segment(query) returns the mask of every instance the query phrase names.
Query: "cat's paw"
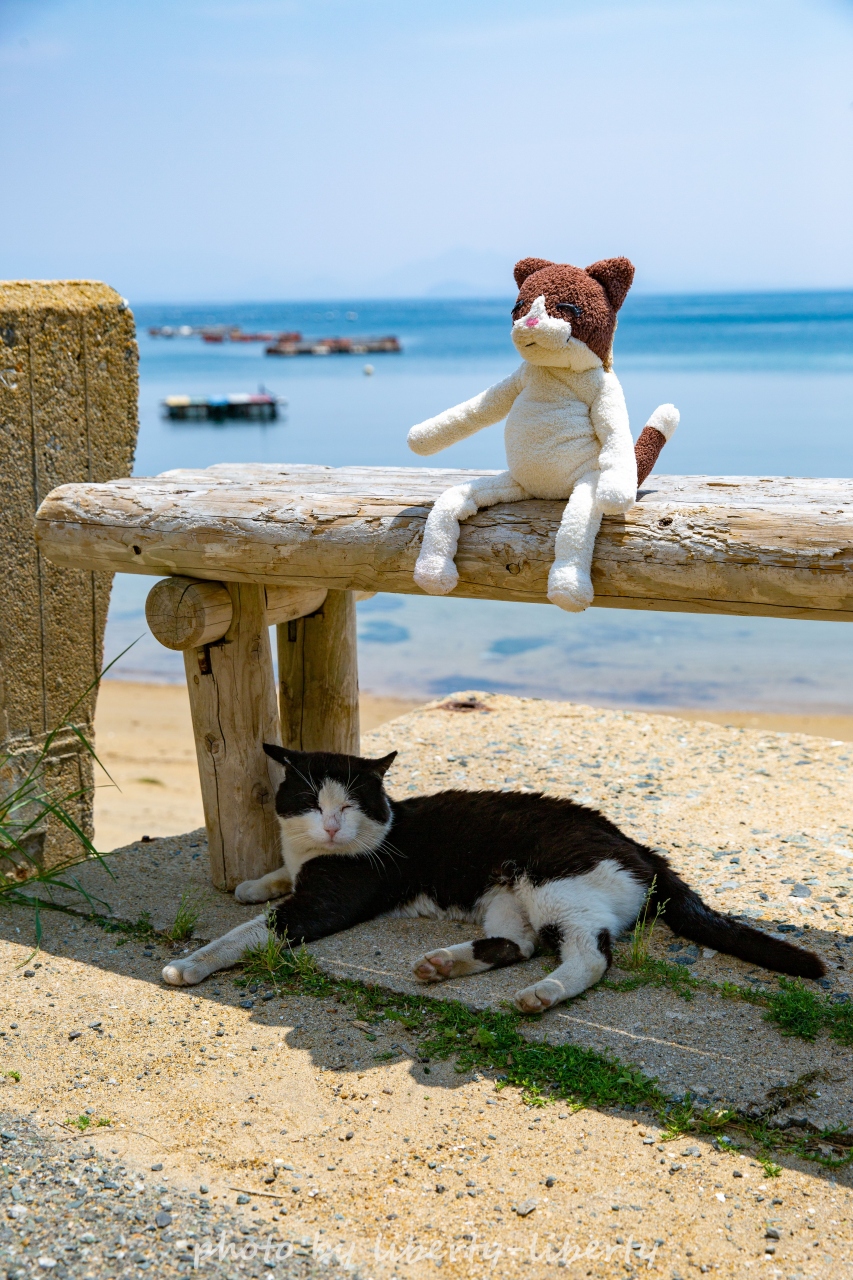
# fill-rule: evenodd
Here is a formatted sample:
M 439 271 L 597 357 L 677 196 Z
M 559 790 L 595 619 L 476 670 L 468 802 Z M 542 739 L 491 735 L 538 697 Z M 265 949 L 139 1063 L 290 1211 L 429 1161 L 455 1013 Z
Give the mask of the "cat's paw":
M 188 985 L 194 985 L 202 981 L 208 975 L 203 968 L 193 966 L 192 958 L 186 960 L 178 960 L 166 965 L 162 971 L 162 978 L 169 985 L 179 986 Z
M 416 584 L 426 593 L 434 595 L 444 595 L 452 592 L 458 583 L 458 573 L 454 563 L 451 559 L 437 555 L 419 557 L 415 567 L 413 576 Z
M 575 564 L 565 561 L 557 561 L 552 566 L 549 574 L 547 595 L 550 601 L 568 612 L 581 612 L 591 605 L 594 597 L 593 587 L 589 573 L 578 568 Z
M 536 1013 L 541 1012 L 566 999 L 566 993 L 562 984 L 558 979 L 547 978 L 516 993 L 513 1004 L 523 1013 Z
M 262 878 L 257 880 L 248 880 L 239 884 L 234 891 L 236 901 L 247 904 L 267 902 L 271 897 L 278 896 L 278 890 L 270 890 L 269 886 L 265 885 Z
M 445 980 L 451 976 L 453 968 L 453 957 L 450 951 L 446 949 L 441 949 L 427 955 L 417 962 L 413 968 L 414 975 L 420 980 L 435 982 Z

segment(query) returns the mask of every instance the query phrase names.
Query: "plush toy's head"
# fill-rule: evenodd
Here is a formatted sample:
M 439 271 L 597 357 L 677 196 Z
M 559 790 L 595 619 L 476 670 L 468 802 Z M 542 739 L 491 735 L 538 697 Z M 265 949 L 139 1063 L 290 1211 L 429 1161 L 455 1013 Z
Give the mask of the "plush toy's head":
M 523 358 L 534 364 L 571 368 L 578 372 L 600 365 L 609 366 L 617 313 L 630 289 L 635 269 L 627 258 L 613 258 L 594 263 L 585 269 L 535 258 L 526 258 L 517 263 L 513 272 L 520 292 L 513 311 L 512 340 Z

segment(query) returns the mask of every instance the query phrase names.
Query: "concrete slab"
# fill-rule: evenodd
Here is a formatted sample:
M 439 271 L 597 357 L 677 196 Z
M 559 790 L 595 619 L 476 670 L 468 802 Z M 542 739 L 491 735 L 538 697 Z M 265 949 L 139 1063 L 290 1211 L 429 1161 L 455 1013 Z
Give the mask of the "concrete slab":
M 849 1050 L 824 1037 L 814 1044 L 783 1036 L 762 1018 L 762 1009 L 703 991 L 688 1002 L 668 990 L 645 987 L 627 993 L 595 988 L 583 997 L 523 1024 L 527 1038 L 609 1052 L 659 1079 L 662 1087 L 676 1097 L 688 1090 L 712 1103 L 744 1109 L 766 1106 L 767 1091 L 816 1070 L 821 1074 L 813 1086 L 819 1095 L 797 1110 L 818 1127 L 853 1125 L 853 1089 L 849 1068 Z M 93 863 L 74 875 L 101 913 L 131 923 L 146 917 L 159 932 L 169 929 L 183 892 L 196 901 L 201 913 L 192 947 L 219 935 L 258 912 L 257 906 L 242 906 L 209 884 L 204 830 L 133 845 L 108 856 L 109 872 Z M 431 999 L 456 1000 L 473 1009 L 498 1008 L 551 967 L 548 957 L 538 957 L 513 967 L 429 986 L 412 979 L 411 965 L 425 950 L 459 941 L 477 931 L 467 924 L 447 921 L 380 919 L 319 941 L 308 948 L 325 973 Z M 743 982 L 757 971 L 723 955 L 697 961 L 691 972 L 716 982 Z M 395 1022 L 387 1032 L 379 1025 L 373 1052 L 416 1056 L 416 1046 Z M 58 889 L 52 898 L 70 909 L 85 915 L 78 894 Z M 664 956 L 673 936 L 661 925 L 655 941 L 655 953 Z M 808 944 L 829 954 L 831 940 L 812 931 Z M 615 969 L 610 977 L 627 977 Z

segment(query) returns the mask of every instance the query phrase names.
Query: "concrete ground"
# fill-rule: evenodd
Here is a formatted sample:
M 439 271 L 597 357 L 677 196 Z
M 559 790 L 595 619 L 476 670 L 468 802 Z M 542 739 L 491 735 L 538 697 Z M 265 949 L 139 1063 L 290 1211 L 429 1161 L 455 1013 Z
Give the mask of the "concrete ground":
M 41 953 L 32 957 L 33 910 L 6 906 L 0 910 L 0 960 L 6 980 L 2 1021 L 4 1148 L 0 1262 L 11 1272 L 106 1276 L 189 1273 L 198 1246 L 198 1265 L 220 1275 L 287 1274 L 286 1246 L 321 1263 L 332 1255 L 363 1277 L 526 1275 L 610 1276 L 620 1274 L 840 1277 L 852 1274 L 853 1204 L 849 1166 L 831 1170 L 792 1154 L 775 1154 L 777 1177 L 746 1146 L 740 1152 L 694 1134 L 665 1142 L 660 1116 L 625 1109 L 529 1104 L 491 1072 L 456 1072 L 453 1060 L 425 1062 L 417 1031 L 375 1014 L 367 1018 L 335 995 L 234 986 L 235 974 L 218 974 L 196 989 L 165 989 L 158 974 L 174 947 L 164 939 L 110 931 L 76 914 L 43 911 Z M 479 695 L 480 710 L 461 712 L 435 703 L 366 734 L 365 753 L 402 750 L 389 781 L 396 796 L 447 785 L 545 789 L 594 804 L 637 836 L 669 850 L 678 869 L 717 906 L 751 916 L 768 931 L 783 926 L 831 963 L 825 994 L 839 1002 L 851 993 L 850 749 L 844 741 L 696 723 L 659 716 Z M 668 987 L 602 989 L 522 1025 L 527 1038 L 591 1047 L 655 1076 L 671 1098 L 689 1091 L 717 1106 L 767 1107 L 767 1094 L 817 1072 L 775 1117 L 803 1134 L 853 1124 L 849 1052 L 822 1033 L 812 1043 L 780 1034 L 758 1007 L 720 995 L 723 981 L 774 991 L 773 976 L 722 956 L 693 955 L 660 926 L 652 953 L 681 960 L 709 985 L 688 1002 Z M 116 879 L 87 868 L 85 885 L 117 923 L 148 915 L 156 929 L 168 928 L 185 889 L 200 899 L 199 941 L 249 912 L 206 884 L 202 832 L 133 845 L 110 860 Z M 410 982 L 409 965 L 426 946 L 462 936 L 455 925 L 387 920 L 323 941 L 311 949 L 325 973 L 479 1008 L 497 1005 L 545 961 L 426 989 Z M 93 1147 L 87 1193 L 38 1178 L 41 1140 L 70 1149 Z M 237 1258 L 202 1256 L 223 1228 L 240 1247 Z M 66 1252 L 43 1253 L 47 1227 Z

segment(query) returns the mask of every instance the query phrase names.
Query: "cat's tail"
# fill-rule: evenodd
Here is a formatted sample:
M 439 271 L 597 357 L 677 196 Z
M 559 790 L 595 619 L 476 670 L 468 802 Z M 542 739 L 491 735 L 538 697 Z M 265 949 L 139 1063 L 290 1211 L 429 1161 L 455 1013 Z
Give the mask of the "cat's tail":
M 635 446 L 635 455 L 637 467 L 637 486 L 641 486 L 653 469 L 664 446 L 674 433 L 680 421 L 679 411 L 671 403 L 659 406 L 652 414 L 637 440 Z
M 697 943 L 734 956 L 745 961 L 785 974 L 813 979 L 823 976 L 827 970 L 824 962 L 814 953 L 768 935 L 750 926 L 714 910 L 669 867 L 665 865 L 657 868 L 652 910 L 659 904 L 662 918 L 672 931 Z

